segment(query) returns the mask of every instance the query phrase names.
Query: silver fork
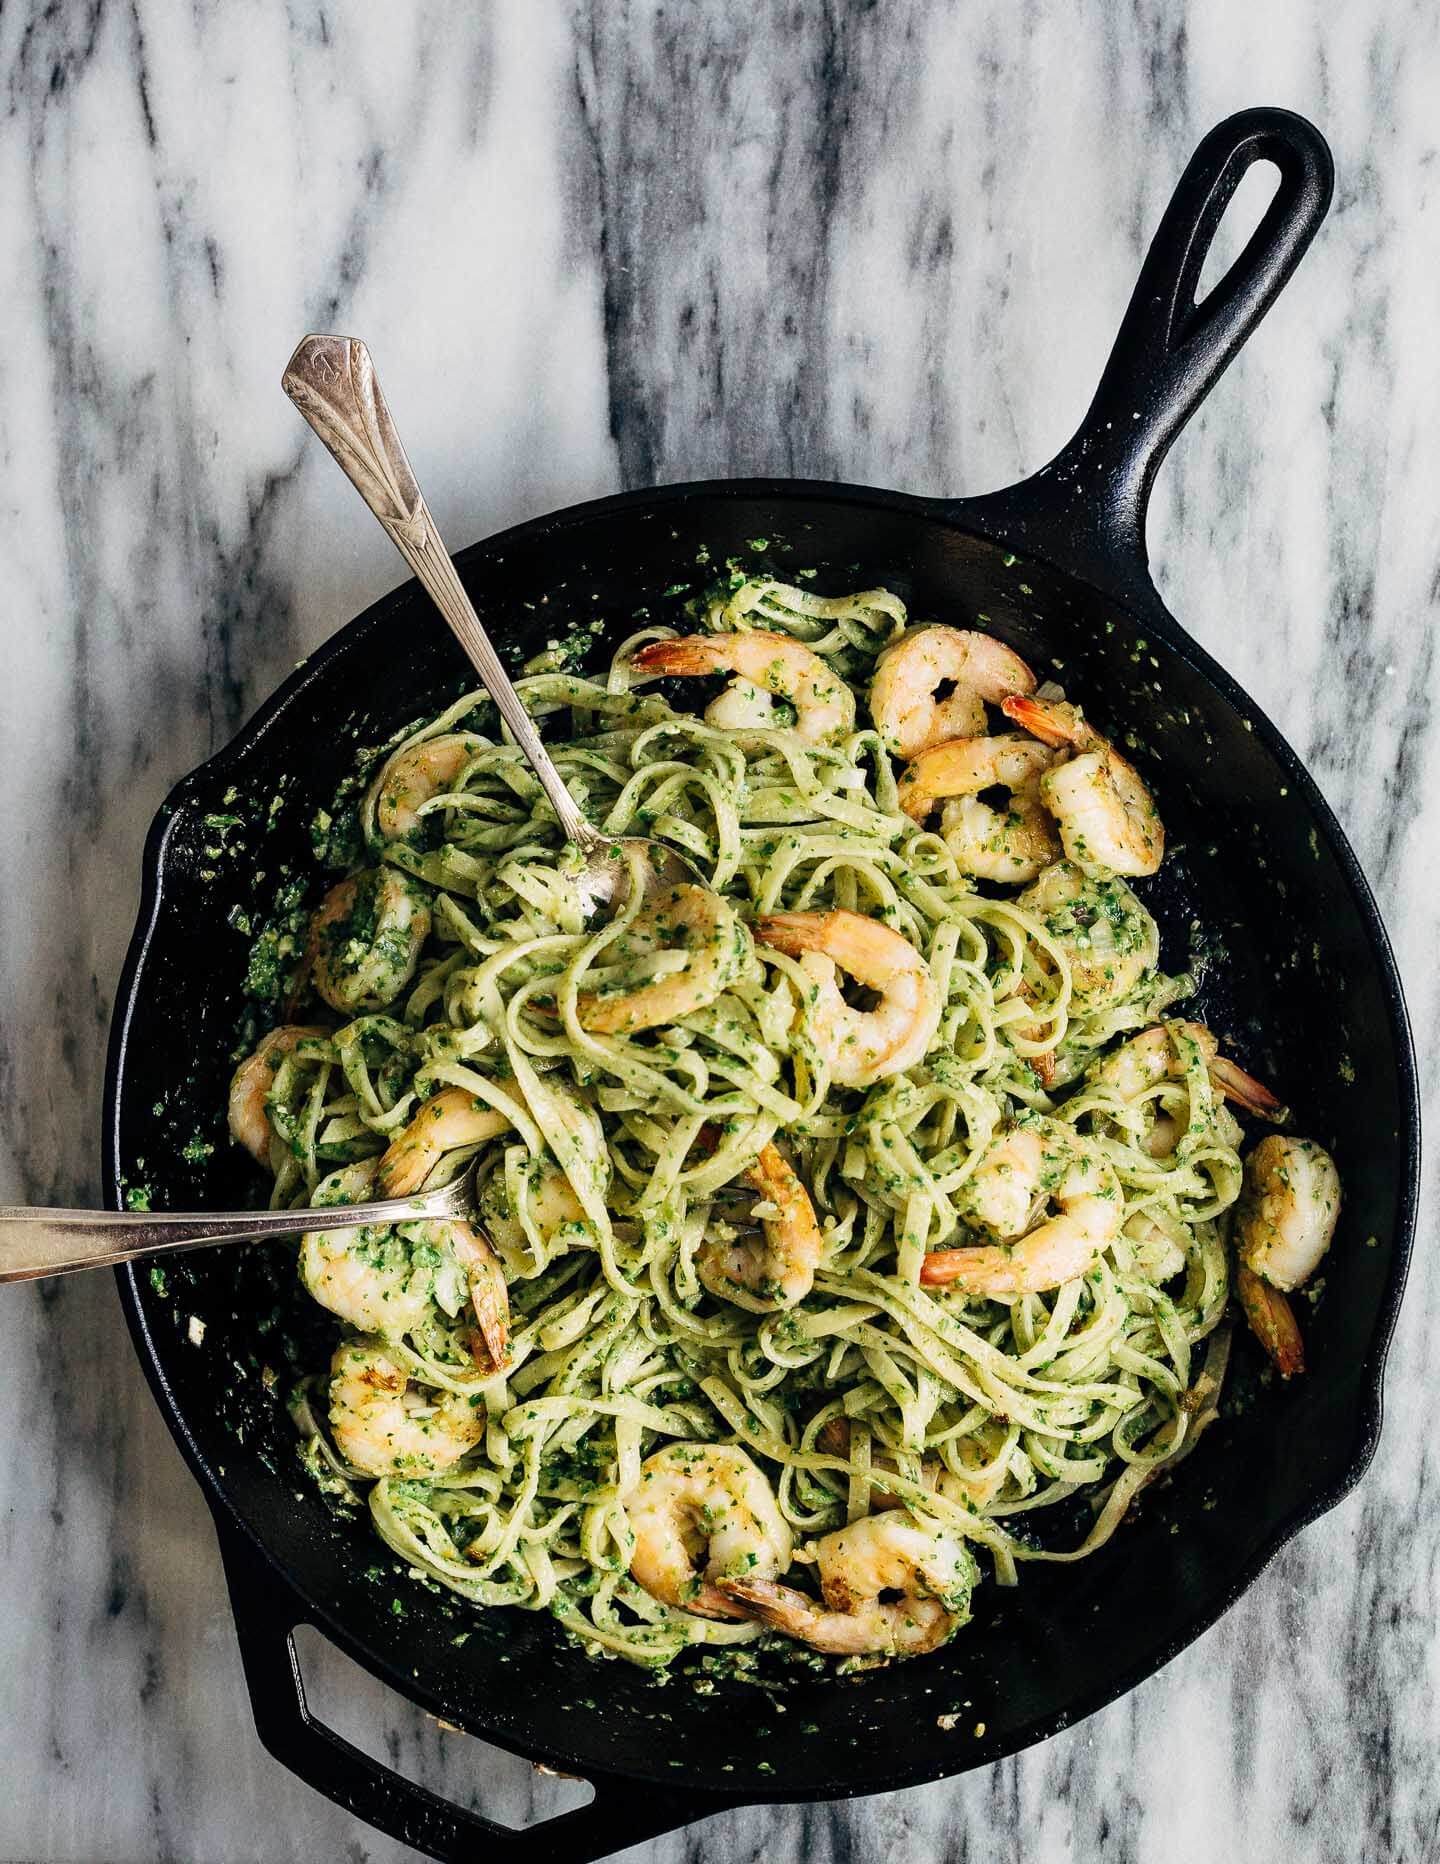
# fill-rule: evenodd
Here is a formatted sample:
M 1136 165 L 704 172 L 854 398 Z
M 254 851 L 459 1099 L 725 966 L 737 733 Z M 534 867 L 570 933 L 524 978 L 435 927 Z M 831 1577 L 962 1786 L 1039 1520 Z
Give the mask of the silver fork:
M 0 1282 L 12 1282 L 165 1257 L 196 1248 L 226 1243 L 256 1242 L 298 1233 L 467 1216 L 473 1208 L 472 1172 L 468 1171 L 441 1187 L 402 1198 L 316 1208 L 234 1212 L 106 1212 L 76 1209 L 0 1206 Z

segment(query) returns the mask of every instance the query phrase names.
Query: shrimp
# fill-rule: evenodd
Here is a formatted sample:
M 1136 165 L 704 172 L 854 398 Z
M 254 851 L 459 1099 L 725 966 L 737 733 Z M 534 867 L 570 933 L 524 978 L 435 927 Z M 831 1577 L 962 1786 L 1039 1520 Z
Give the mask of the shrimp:
M 1250 1113 L 1283 1123 L 1288 1111 L 1264 1084 L 1219 1054 L 1219 1039 L 1204 1025 L 1190 1021 L 1173 1020 L 1151 1026 L 1106 1056 L 1089 1071 L 1090 1082 L 1110 1088 L 1125 1102 L 1135 1102 L 1166 1082 L 1183 1080 L 1193 1059 L 1202 1060 L 1215 1090 Z
M 853 730 L 856 704 L 850 688 L 819 655 L 787 634 L 758 631 L 710 636 L 689 636 L 647 643 L 632 657 L 631 670 L 645 676 L 687 677 L 727 671 L 737 676 L 748 716 L 754 718 L 757 693 L 782 696 L 795 710 L 797 734 L 808 743 L 827 744 Z M 706 721 L 723 726 L 737 714 L 727 707 L 713 715 L 707 710 Z
M 1069 704 L 1018 696 L 1002 701 L 1005 714 L 1048 745 L 1069 747 L 1073 755 L 1053 765 L 1040 780 L 1040 793 L 1055 818 L 1068 859 L 1095 878 L 1151 875 L 1161 867 L 1166 837 L 1152 795 L 1132 765 Z
M 379 1162 L 377 1181 L 382 1197 L 403 1197 L 420 1188 L 447 1152 L 463 1147 L 480 1145 L 506 1131 L 513 1123 L 510 1117 L 462 1087 L 446 1087 L 424 1102 L 405 1128 L 392 1140 Z
M 467 733 L 446 734 L 402 747 L 387 760 L 368 792 L 367 803 L 372 810 L 378 835 L 384 842 L 410 839 L 419 825 L 424 804 L 453 787 L 473 758 L 484 748 L 483 741 Z
M 412 1252 L 388 1226 L 363 1226 L 339 1231 L 310 1231 L 302 1234 L 299 1258 L 300 1279 L 319 1303 L 362 1332 L 395 1339 L 416 1329 L 432 1310 L 434 1276 L 430 1268 L 414 1263 Z M 375 1189 L 378 1161 L 372 1158 L 334 1171 L 317 1185 L 311 1202 L 316 1208 L 367 1201 Z
M 301 1278 L 313 1299 L 360 1331 L 397 1339 L 418 1329 L 433 1313 L 434 1268 L 416 1262 L 411 1248 L 388 1226 L 368 1226 L 345 1230 L 308 1231 L 302 1236 L 299 1264 Z
M 409 1224 L 307 1232 L 302 1236 L 299 1261 L 301 1278 L 316 1301 L 362 1332 L 393 1340 L 415 1332 L 431 1318 L 437 1305 L 454 1315 L 467 1295 L 478 1325 L 486 1363 L 498 1372 L 508 1360 L 508 1292 L 500 1265 L 486 1238 L 470 1224 L 459 1220 L 430 1220 Z M 315 1189 L 313 1208 L 366 1200 L 373 1192 L 380 1161 L 372 1159 L 334 1171 Z
M 823 1253 L 823 1239 L 809 1193 L 789 1162 L 773 1143 L 767 1143 L 743 1177 L 761 1199 L 763 1245 L 745 1236 L 731 1242 L 716 1236 L 707 1238 L 695 1260 L 700 1282 L 714 1295 L 753 1312 L 768 1312 L 793 1306 L 810 1294 Z
M 1331 1244 L 1339 1213 L 1341 1190 L 1338 1172 L 1332 1157 L 1314 1141 L 1272 1134 L 1261 1140 L 1245 1161 L 1244 1191 L 1237 1211 L 1240 1256 L 1249 1268 L 1271 1286 L 1293 1293 L 1310 1278 Z
M 509 1291 L 501 1263 L 486 1237 L 472 1224 L 458 1219 L 443 1219 L 401 1226 L 400 1234 L 420 1246 L 455 1261 L 463 1274 L 480 1339 L 471 1343 L 471 1351 L 481 1369 L 497 1375 L 505 1371 L 509 1363 Z
M 1122 879 L 1096 880 L 1070 861 L 1061 861 L 1046 869 L 1015 901 L 1017 907 L 1035 914 L 1064 953 L 1072 976 L 1072 1008 L 1083 1013 L 1098 1010 L 1129 996 L 1159 957 L 1159 933 L 1154 919 Z
M 940 831 L 962 872 L 992 881 L 1017 883 L 1032 880 L 1059 855 L 1060 846 L 1039 792 L 1039 779 L 1052 760 L 1048 748 L 1018 733 L 993 736 L 955 739 L 922 752 L 906 769 L 898 784 L 899 807 L 918 822 L 923 822 L 937 802 L 944 801 Z M 981 799 L 981 791 L 999 787 L 1009 792 L 1008 805 L 1000 811 Z
M 1088 1273 L 1099 1256 L 1119 1235 L 1121 1217 L 1119 1188 L 1102 1152 L 1076 1136 L 1028 1127 L 1013 1129 L 989 1143 L 970 1181 L 961 1208 L 975 1224 L 1009 1241 L 936 1249 L 925 1256 L 920 1273 L 921 1286 L 959 1285 L 967 1295 L 1002 1300 L 1047 1291 Z M 1042 1200 L 1055 1204 L 1057 1213 L 1028 1228 L 1030 1214 Z
M 924 958 L 904 937 L 878 921 L 842 908 L 826 912 L 780 913 L 759 919 L 754 930 L 759 941 L 798 959 L 810 982 L 815 1038 L 827 1054 L 837 1084 L 862 1088 L 914 1066 L 925 1056 L 936 1033 L 942 1008 L 939 993 Z M 858 1010 L 846 1003 L 836 978 L 837 968 L 880 996 L 874 1009 Z
M 922 1654 L 944 1645 L 969 1618 L 970 1595 L 977 1576 L 973 1560 L 962 1542 L 904 1509 L 867 1516 L 817 1541 L 816 1561 L 825 1610 L 805 1594 L 761 1576 L 727 1577 L 717 1581 L 721 1593 L 773 1628 L 827 1653 L 901 1658 Z
M 743 1618 L 750 1615 L 720 1589 L 717 1582 L 733 1574 L 769 1578 L 789 1567 L 794 1539 L 767 1478 L 742 1447 L 673 1441 L 647 1458 L 623 1505 L 634 1539 L 630 1571 L 640 1587 L 662 1602 L 710 1617 Z
M 261 1041 L 254 1052 L 238 1065 L 232 1077 L 228 1102 L 228 1120 L 230 1133 L 260 1165 L 268 1165 L 273 1129 L 265 1103 L 273 1087 L 278 1061 L 306 1039 L 324 1039 L 330 1032 L 318 1025 L 284 1025 L 271 1030 Z
M 438 1220 L 388 1229 L 367 1227 L 343 1231 L 307 1232 L 302 1239 L 301 1275 L 310 1293 L 322 1305 L 361 1330 L 392 1340 L 416 1332 L 431 1318 L 448 1272 L 460 1274 L 480 1331 L 472 1349 L 478 1364 L 496 1374 L 508 1365 L 509 1304 L 503 1271 L 487 1240 L 472 1225 L 458 1220 Z
M 1032 1126 L 1016 1127 L 994 1136 L 982 1151 L 969 1177 L 955 1195 L 956 1206 L 969 1223 L 998 1241 L 1023 1235 L 1036 1208 L 1046 1161 L 1046 1146 L 1038 1128 Z
M 413 975 L 431 924 L 430 906 L 410 878 L 393 868 L 367 869 L 340 882 L 326 896 L 311 920 L 308 947 L 311 978 L 320 996 L 331 1008 L 350 1014 L 383 1009 L 399 995 Z
M 332 1358 L 330 1386 L 330 1419 L 337 1449 L 352 1466 L 373 1477 L 434 1475 L 455 1466 L 480 1440 L 486 1427 L 485 1413 L 466 1396 L 411 1385 L 406 1372 L 378 1338 L 366 1337 L 340 1343 Z
M 1287 1295 L 1303 1286 L 1318 1267 L 1333 1239 L 1341 1201 L 1340 1177 L 1332 1157 L 1313 1141 L 1272 1134 L 1261 1140 L 1245 1161 L 1243 1190 L 1235 1212 L 1237 1252 L 1237 1294 L 1252 1330 L 1284 1378 L 1304 1370 L 1303 1343 Z
M 986 730 L 985 702 L 997 704 L 1011 696 L 1033 693 L 1037 681 L 1028 665 L 999 640 L 985 633 L 932 624 L 909 630 L 885 648 L 876 661 L 869 697 L 872 719 L 888 747 L 907 760 L 953 739 L 980 737 Z M 954 688 L 942 699 L 939 689 L 947 685 Z
M 582 1027 L 594 1033 L 630 1035 L 677 1020 L 712 1003 L 744 974 L 754 957 L 750 932 L 734 907 L 705 887 L 681 882 L 653 896 L 605 954 L 623 960 L 620 977 L 599 990 L 580 993 L 577 1008 Z M 637 983 L 636 976 L 654 972 L 657 953 L 684 952 L 684 965 Z

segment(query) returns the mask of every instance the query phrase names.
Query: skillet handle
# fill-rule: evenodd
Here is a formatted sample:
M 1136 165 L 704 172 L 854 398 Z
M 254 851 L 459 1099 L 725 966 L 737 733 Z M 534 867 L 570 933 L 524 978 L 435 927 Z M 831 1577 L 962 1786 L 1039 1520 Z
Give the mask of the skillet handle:
M 485 1858 L 487 1864 L 585 1864 L 744 1802 L 602 1778 L 592 1782 L 596 1796 L 589 1804 L 520 1830 L 449 1802 L 369 1757 L 314 1717 L 307 1706 L 292 1633 L 307 1617 L 297 1596 L 234 1527 L 217 1519 L 217 1530 L 256 1730 L 266 1751 L 308 1785 L 365 1822 L 444 1864 Z
M 1045 556 L 1123 599 L 1158 600 L 1150 580 L 1144 526 L 1152 482 L 1173 441 L 1270 307 L 1305 252 L 1327 211 L 1333 190 L 1333 162 L 1325 139 L 1309 121 L 1286 110 L 1256 107 L 1229 117 L 1203 138 L 1186 168 L 1152 241 L 1092 404 L 1072 441 L 1036 475 L 1004 491 L 948 504 L 948 512 L 1022 553 Z M 1263 159 L 1279 169 L 1279 188 L 1243 251 L 1200 304 L 1194 297 L 1215 234 L 1243 173 Z

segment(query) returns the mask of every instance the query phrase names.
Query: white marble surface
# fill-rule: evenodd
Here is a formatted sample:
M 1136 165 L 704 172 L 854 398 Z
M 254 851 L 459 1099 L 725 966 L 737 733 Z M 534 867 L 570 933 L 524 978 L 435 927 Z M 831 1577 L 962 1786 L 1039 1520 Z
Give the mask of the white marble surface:
M 0 13 L 0 563 L 5 567 L 0 752 L 0 1198 L 76 1202 L 94 1194 L 104 1030 L 132 912 L 142 831 L 170 781 L 228 737 L 295 659 L 400 577 L 398 561 L 278 392 L 279 368 L 300 331 L 335 325 L 367 334 L 440 522 L 456 544 L 553 505 L 642 481 L 758 469 L 966 492 L 1004 483 L 1054 450 L 1086 403 L 1152 226 L 1187 152 L 1210 123 L 1245 103 L 1284 103 L 1314 116 L 1335 146 L 1337 206 L 1296 281 L 1176 451 L 1157 492 L 1151 546 L 1170 605 L 1283 724 L 1353 835 L 1398 942 L 1431 1093 L 1436 1039 L 1437 610 L 1440 13 L 1416 0 L 1137 0 L 1129 7 L 1042 0 L 770 0 L 365 6 L 20 0 Z M 1351 1500 L 1296 1541 L 1222 1625 L 1134 1695 L 1035 1752 L 955 1782 L 840 1808 L 748 1811 L 637 1851 L 645 1859 L 1026 1859 L 1026 1864 L 1433 1858 L 1440 1811 L 1435 1386 L 1436 1229 L 1429 1215 L 1389 1375 L 1390 1424 L 1375 1468 Z M 0 1857 L 51 1860 L 390 1860 L 402 1853 L 293 1781 L 253 1739 L 207 1515 L 141 1384 L 108 1279 L 5 1290 L 0 1315 L 0 1779 Z M 328 1713 L 429 1778 L 520 1816 L 535 1795 L 525 1769 L 435 1730 L 355 1673 L 311 1655 Z

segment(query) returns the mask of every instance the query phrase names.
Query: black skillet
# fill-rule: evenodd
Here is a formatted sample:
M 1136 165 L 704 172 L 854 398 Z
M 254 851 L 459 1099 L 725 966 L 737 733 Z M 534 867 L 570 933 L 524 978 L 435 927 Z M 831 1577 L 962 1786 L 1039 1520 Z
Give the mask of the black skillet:
M 815 566 L 820 589 L 882 584 L 902 592 L 916 616 L 986 624 L 1066 687 L 1133 750 L 1157 789 L 1174 853 L 1145 894 L 1162 924 L 1169 966 L 1202 965 L 1200 1009 L 1337 1154 L 1347 1201 L 1318 1307 L 1303 1310 L 1311 1371 L 1286 1387 L 1257 1383 L 1258 1356 L 1242 1346 L 1237 1387 L 1254 1401 L 1218 1425 L 1172 1484 L 1151 1494 L 1110 1547 L 1079 1567 L 1029 1567 L 1014 1594 L 985 1586 L 974 1624 L 942 1653 L 847 1681 L 805 1681 L 779 1704 L 757 1689 L 718 1681 L 708 1693 L 577 1654 L 545 1615 L 471 1613 L 400 1575 L 363 1523 L 337 1522 L 299 1476 L 279 1395 L 286 1352 L 309 1325 L 272 1250 L 210 1252 L 168 1270 L 163 1294 L 135 1269 L 119 1272 L 126 1318 L 157 1399 L 215 1514 L 257 1728 L 273 1755 L 354 1814 L 438 1857 L 591 1859 L 737 1803 L 831 1798 L 899 1788 L 989 1763 L 1054 1733 L 1148 1677 L 1217 1619 L 1295 1531 L 1340 1500 L 1369 1463 L 1381 1420 L 1381 1375 L 1412 1239 L 1419 1152 L 1415 1073 L 1399 978 L 1373 900 L 1341 829 L 1294 753 L 1231 678 L 1192 642 L 1161 604 L 1147 570 L 1143 516 L 1163 454 L 1286 281 L 1327 210 L 1333 166 L 1317 130 L 1284 111 L 1252 110 L 1226 120 L 1199 145 L 1157 233 L 1096 396 L 1077 436 L 1051 465 L 1014 489 L 965 502 L 785 480 L 703 483 L 625 494 L 541 518 L 470 548 L 457 562 L 482 615 L 523 656 L 582 620 L 624 630 L 637 608 L 682 624 L 685 598 L 728 556 L 779 575 Z M 221 1110 L 242 1001 L 247 919 L 264 913 L 287 866 L 307 874 L 307 828 L 365 743 L 433 708 L 464 682 L 458 650 L 410 581 L 340 632 L 292 676 L 230 747 L 176 787 L 148 837 L 141 908 L 111 1039 L 104 1138 L 107 1191 L 116 1204 L 143 1182 L 159 1207 L 235 1206 L 255 1190 L 245 1158 L 224 1143 Z M 307 1713 L 290 1635 L 304 1621 L 425 1709 L 511 1751 L 595 1783 L 592 1804 L 522 1833 L 441 1800 L 359 1753 Z M 1217 223 L 1244 170 L 1261 159 L 1279 169 L 1279 190 L 1239 259 L 1198 309 L 1194 293 Z

